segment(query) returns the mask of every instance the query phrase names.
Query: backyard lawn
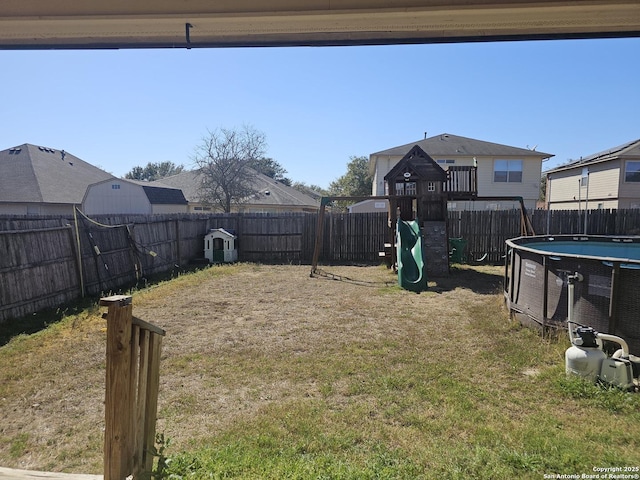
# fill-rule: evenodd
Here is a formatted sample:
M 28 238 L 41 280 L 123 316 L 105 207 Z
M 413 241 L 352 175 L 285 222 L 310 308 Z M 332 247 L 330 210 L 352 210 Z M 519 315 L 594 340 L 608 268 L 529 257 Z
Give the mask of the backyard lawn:
M 447 278 L 429 279 L 429 291 L 418 294 L 397 288 L 394 275 L 383 267 L 321 267 L 333 275 L 310 278 L 308 266 L 238 265 L 207 268 L 133 293 L 133 314 L 166 330 L 160 369 L 160 392 L 157 430 L 164 438 L 164 478 L 179 478 L 484 479 L 520 479 L 610 477 L 612 467 L 631 478 L 640 478 L 640 395 L 602 389 L 576 379 L 565 379 L 563 354 L 569 344 L 564 333 L 543 337 L 511 320 L 502 301 L 502 267 L 455 267 Z M 68 315 L 38 333 L 15 336 L 0 347 L 0 466 L 24 469 L 102 474 L 106 324 L 97 306 Z

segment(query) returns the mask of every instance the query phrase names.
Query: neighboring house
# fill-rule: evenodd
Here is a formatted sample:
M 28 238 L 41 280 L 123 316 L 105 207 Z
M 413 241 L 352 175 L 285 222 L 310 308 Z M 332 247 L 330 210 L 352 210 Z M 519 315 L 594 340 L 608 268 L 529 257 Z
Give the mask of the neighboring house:
M 369 166 L 373 179 L 372 195 L 388 195 L 388 187 L 384 182 L 385 177 L 394 167 L 414 146 L 418 146 L 432 158 L 446 171 L 451 167 L 477 167 L 477 197 L 522 197 L 527 209 L 534 209 L 538 198 L 543 160 L 550 158 L 552 154 L 540 152 L 533 149 L 526 149 L 493 143 L 444 133 L 433 137 L 370 154 Z M 449 202 L 449 209 L 491 209 L 514 208 L 514 202 L 494 200 L 484 201 L 455 200 Z
M 545 172 L 547 180 L 546 197 L 548 208 L 556 210 L 565 209 L 617 209 L 640 208 L 640 139 L 638 139 L 602 152 L 594 154 L 555 168 Z
M 232 212 L 253 213 L 305 212 L 318 212 L 320 204 L 319 200 L 297 190 L 260 173 L 256 173 L 254 186 L 256 194 L 243 200 L 240 205 L 233 205 Z M 170 177 L 166 177 L 151 183 L 151 185 L 168 186 L 181 189 L 188 201 L 188 213 L 205 213 L 220 210 L 215 207 L 201 200 L 200 186 L 202 182 L 201 173 L 197 170 L 183 172 Z
M 373 199 L 369 200 L 366 200 L 355 203 L 347 207 L 349 213 L 360 213 L 383 212 L 388 212 L 389 208 L 389 204 L 388 200 L 382 199 Z
M 82 211 L 88 215 L 111 214 L 157 214 L 188 213 L 188 203 L 182 191 L 176 188 L 154 186 L 146 182 L 112 178 L 88 186 L 82 204 Z
M 73 213 L 73 206 L 81 204 L 88 185 L 115 177 L 63 150 L 27 144 L 0 151 L 0 215 L 67 215 Z

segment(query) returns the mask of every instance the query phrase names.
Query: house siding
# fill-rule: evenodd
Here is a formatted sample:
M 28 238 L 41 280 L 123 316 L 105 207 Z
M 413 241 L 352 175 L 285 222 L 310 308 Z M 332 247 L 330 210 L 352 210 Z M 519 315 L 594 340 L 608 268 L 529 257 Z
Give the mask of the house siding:
M 384 212 L 389 212 L 389 204 L 388 200 L 380 199 L 376 199 L 374 200 L 367 200 L 359 202 L 348 207 L 349 213 L 361 213 Z
M 110 214 L 114 213 L 123 214 L 149 214 L 153 213 L 149 201 L 142 188 L 138 185 L 125 181 L 115 179 L 89 186 L 83 204 L 83 211 L 89 215 Z
M 0 215 L 68 215 L 73 213 L 73 205 L 65 204 L 26 203 L 0 203 Z
M 620 184 L 619 186 L 620 208 L 640 208 L 640 182 L 625 182 L 625 166 L 621 163 L 620 172 Z M 640 161 L 640 157 L 636 158 L 628 158 L 624 161 Z
M 599 200 L 603 201 L 608 200 L 617 200 L 619 196 L 620 164 L 620 160 L 615 160 L 607 163 L 595 164 L 589 166 L 589 170 L 588 193 L 586 187 L 582 187 L 581 196 L 583 199 L 587 197 L 587 192 L 589 200 Z
M 623 208 L 619 202 L 619 182 L 621 177 L 620 160 L 612 161 L 587 165 L 589 169 L 589 177 L 588 186 L 580 186 L 583 166 L 549 174 L 550 183 L 548 187 L 549 209 L 565 210 L 585 208 L 585 202 L 588 208 Z M 640 194 L 640 184 L 637 190 Z
M 165 204 L 153 204 L 152 207 L 152 214 L 168 214 L 184 213 L 188 212 L 187 205 Z
M 539 186 L 541 175 L 541 159 L 533 159 L 509 158 L 523 161 L 522 182 L 494 182 L 494 164 L 496 160 L 504 160 L 504 158 L 496 157 L 489 158 L 477 158 L 477 165 L 478 197 L 495 197 L 499 196 L 508 197 L 522 197 L 527 209 L 531 210 L 535 208 L 539 195 Z M 496 208 L 513 208 L 512 203 L 503 202 Z M 496 202 L 488 202 L 486 208 L 492 208 Z
M 377 166 L 374 175 L 372 189 L 372 196 L 381 196 L 386 195 L 385 191 L 384 178 L 402 158 L 402 156 L 374 156 L 375 161 Z

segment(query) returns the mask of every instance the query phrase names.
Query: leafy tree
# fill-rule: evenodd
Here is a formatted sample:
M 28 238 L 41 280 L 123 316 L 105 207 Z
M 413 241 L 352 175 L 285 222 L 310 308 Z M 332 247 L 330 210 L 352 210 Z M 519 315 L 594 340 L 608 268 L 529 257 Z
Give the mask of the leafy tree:
M 216 207 L 226 213 L 230 212 L 233 205 L 241 204 L 257 192 L 254 185 L 255 172 L 260 160 L 264 158 L 266 147 L 266 139 L 264 134 L 248 126 L 244 126 L 240 129 L 228 129 L 222 128 L 208 132 L 208 136 L 204 137 L 201 144 L 197 146 L 194 161 L 200 171 L 202 180 L 200 187 L 200 200 Z
M 373 178 L 368 169 L 368 158 L 364 156 L 351 156 L 350 161 L 347 165 L 347 173 L 332 182 L 329 187 L 329 193 L 333 196 L 367 196 L 371 195 Z
M 182 165 L 177 166 L 172 162 L 167 161 L 156 163 L 150 162 L 144 167 L 136 166 L 132 168 L 133 169 L 124 176 L 128 179 L 154 181 L 169 176 L 175 175 L 182 172 L 184 168 Z
M 270 158 L 259 158 L 255 163 L 253 167 L 257 171 L 271 178 L 288 186 L 291 186 L 292 182 L 289 178 L 285 176 L 287 174 L 287 170 L 281 165 L 276 161 Z
M 541 177 L 539 189 L 539 201 L 545 201 L 546 199 L 547 178 L 546 174 L 543 174 Z

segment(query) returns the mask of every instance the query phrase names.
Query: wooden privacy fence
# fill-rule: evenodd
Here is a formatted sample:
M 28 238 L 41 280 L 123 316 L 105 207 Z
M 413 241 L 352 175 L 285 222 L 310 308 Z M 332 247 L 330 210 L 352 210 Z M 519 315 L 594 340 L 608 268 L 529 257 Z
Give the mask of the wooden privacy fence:
M 497 263 L 502 261 L 505 250 L 505 240 L 520 236 L 521 226 L 521 215 L 519 210 L 504 210 L 500 211 L 484 210 L 482 211 L 450 211 L 448 218 L 448 235 L 450 239 L 457 238 L 463 239 L 466 243 L 466 258 L 468 262 L 480 261 L 492 263 Z
M 539 235 L 549 234 L 554 235 L 579 233 L 593 235 L 640 235 L 640 209 L 626 209 L 620 210 L 597 209 L 588 211 L 566 210 L 534 210 L 532 217 L 535 232 Z
M 0 322 L 25 316 L 49 307 L 58 307 L 81 297 L 120 292 L 123 288 L 135 285 L 153 275 L 183 269 L 194 259 L 203 258 L 204 236 L 212 228 L 224 228 L 238 235 L 239 260 L 243 261 L 273 263 L 310 263 L 313 251 L 317 215 L 305 213 L 293 214 L 223 214 L 201 215 L 103 216 L 89 219 L 78 213 L 75 218 L 29 217 L 0 218 Z M 321 260 L 325 262 L 375 261 L 384 244 L 385 214 L 327 215 Z
M 131 297 L 119 295 L 101 298 L 100 305 L 109 307 L 105 317 L 107 321 L 105 406 L 104 473 L 104 480 L 122 480 L 131 475 L 135 478 L 141 478 L 141 474 L 151 472 L 153 467 L 153 448 L 155 444 L 155 431 L 159 385 L 159 366 L 162 338 L 166 334 L 163 330 L 153 325 L 133 317 Z
M 194 259 L 203 258 L 204 236 L 210 229 L 221 227 L 238 235 L 238 257 L 240 261 L 271 263 L 312 263 L 318 215 L 307 213 L 289 214 L 222 214 L 200 215 L 105 216 L 90 219 L 78 214 L 76 218 L 52 217 L 16 217 L 0 218 L 0 322 L 25 316 L 42 309 L 66 304 L 84 295 L 95 296 L 116 292 L 140 282 L 153 275 L 181 269 Z M 378 254 L 390 240 L 386 213 L 351 214 L 331 212 L 325 216 L 319 259 L 321 263 L 361 262 L 374 263 L 379 261 Z M 448 238 L 462 238 L 466 243 L 466 258 L 470 261 L 501 262 L 505 251 L 505 240 L 520 236 L 521 219 L 518 210 L 503 211 L 448 211 Z M 588 234 L 615 235 L 640 235 L 640 210 L 590 210 L 586 216 Z M 553 211 L 535 210 L 531 219 L 536 234 L 584 233 L 585 211 Z

